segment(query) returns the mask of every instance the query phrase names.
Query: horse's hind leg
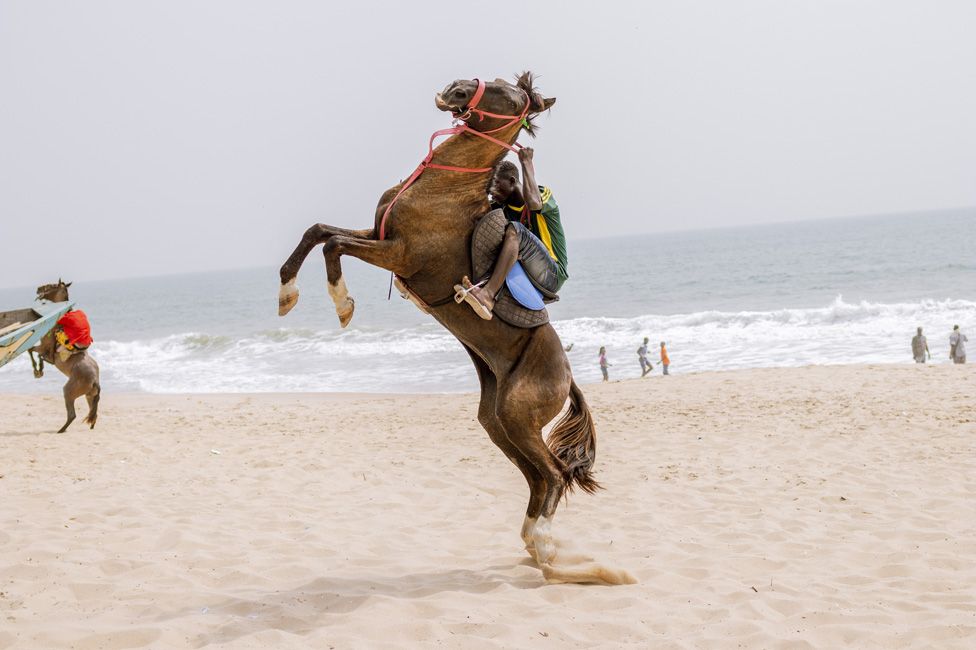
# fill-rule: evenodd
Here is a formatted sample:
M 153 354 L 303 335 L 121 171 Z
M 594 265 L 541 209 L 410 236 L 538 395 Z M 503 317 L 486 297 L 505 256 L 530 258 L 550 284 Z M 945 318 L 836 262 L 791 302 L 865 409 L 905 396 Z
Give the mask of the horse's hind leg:
M 298 245 L 280 269 L 280 276 L 281 286 L 279 290 L 279 316 L 285 316 L 297 303 L 299 294 L 296 282 L 298 271 L 310 252 L 316 245 L 324 243 L 334 236 L 339 235 L 359 239 L 367 239 L 373 236 L 373 229 L 353 230 L 338 228 L 324 224 L 316 224 L 307 229 Z
M 481 395 L 478 414 L 478 419 L 492 441 L 523 474 L 530 488 L 530 497 L 521 533 L 527 551 L 534 557 L 534 542 L 531 534 L 537 517 L 542 508 L 542 503 L 545 493 L 545 481 L 542 475 L 536 468 L 512 442 L 507 435 L 496 413 L 497 381 L 487 364 L 470 348 L 464 345 L 475 366 L 481 387 Z
M 500 379 L 496 408 L 496 413 L 510 440 L 537 470 L 543 481 L 530 485 L 533 491 L 522 536 L 530 538 L 536 561 L 541 565 L 551 564 L 557 552 L 551 534 L 551 521 L 563 492 L 567 487 L 566 468 L 547 446 L 542 437 L 542 428 L 561 411 L 569 390 L 571 376 L 567 361 L 554 331 L 546 326 L 534 332 L 519 362 L 508 376 Z
M 85 395 L 89 410 L 85 420 L 91 430 L 94 428 L 97 421 L 98 411 L 98 406 L 100 399 L 100 385 L 96 380 Z
M 74 403 L 77 398 L 84 393 L 77 393 L 77 386 L 70 378 L 63 388 L 63 392 L 67 414 L 67 419 L 65 423 L 57 433 L 64 433 L 76 417 L 76 413 Z
M 571 395 L 572 378 L 567 361 L 554 331 L 545 325 L 534 332 L 518 363 L 508 377 L 499 380 L 496 411 L 509 439 L 543 476 L 544 482 L 537 518 L 533 521 L 534 511 L 530 510 L 527 522 L 536 560 L 548 582 L 615 584 L 630 584 L 636 581 L 627 572 L 594 564 L 567 566 L 566 559 L 559 565 L 555 565 L 556 549 L 552 536 L 551 523 L 560 499 L 572 481 L 588 492 L 599 487 L 590 474 L 595 448 L 594 432 L 585 403 L 579 395 Z M 561 411 L 568 394 L 571 398 L 570 419 L 558 422 L 550 437 L 553 450 L 542 440 L 541 429 Z

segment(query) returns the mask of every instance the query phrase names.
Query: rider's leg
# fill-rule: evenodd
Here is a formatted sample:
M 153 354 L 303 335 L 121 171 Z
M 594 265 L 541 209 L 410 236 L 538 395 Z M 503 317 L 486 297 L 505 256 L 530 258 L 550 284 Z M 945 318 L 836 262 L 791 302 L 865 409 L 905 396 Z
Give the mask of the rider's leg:
M 482 318 L 490 318 L 496 297 L 503 287 L 506 278 L 516 261 L 520 262 L 526 274 L 534 285 L 554 295 L 559 289 L 558 267 L 544 243 L 525 226 L 517 222 L 512 222 L 507 225 L 493 271 L 485 285 L 480 287 L 472 287 L 466 276 L 456 289 L 465 289 L 475 304 L 471 305 Z
M 520 239 L 514 227 L 508 226 L 505 231 L 501 247 L 491 276 L 484 286 L 473 288 L 471 291 L 480 302 L 490 309 L 494 306 L 495 298 L 501 289 L 509 272 L 518 260 Z

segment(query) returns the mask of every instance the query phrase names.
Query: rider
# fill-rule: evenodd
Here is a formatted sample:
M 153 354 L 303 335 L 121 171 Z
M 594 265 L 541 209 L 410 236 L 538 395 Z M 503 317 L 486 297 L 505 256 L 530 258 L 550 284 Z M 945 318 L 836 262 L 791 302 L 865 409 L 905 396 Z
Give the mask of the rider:
M 489 187 L 493 209 L 502 208 L 508 222 L 500 251 L 491 276 L 483 286 L 472 286 L 467 276 L 461 283 L 469 289 L 464 298 L 483 319 L 490 320 L 496 297 L 515 262 L 520 261 L 526 273 L 536 285 L 555 295 L 568 278 L 566 243 L 558 208 L 550 188 L 536 185 L 532 148 L 523 148 L 518 152 L 524 183 L 520 182 L 518 168 L 510 161 L 503 161 L 496 166 Z
M 62 360 L 66 360 L 74 351 L 87 349 L 91 345 L 92 341 L 89 322 L 85 313 L 81 310 L 71 309 L 58 319 L 55 331 L 55 337 L 58 344 L 57 351 Z

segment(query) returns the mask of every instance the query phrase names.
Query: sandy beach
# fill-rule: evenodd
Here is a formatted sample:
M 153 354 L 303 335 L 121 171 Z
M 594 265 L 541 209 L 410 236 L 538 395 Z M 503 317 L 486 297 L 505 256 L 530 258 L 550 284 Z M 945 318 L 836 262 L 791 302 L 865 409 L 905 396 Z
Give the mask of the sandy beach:
M 104 394 L 94 432 L 78 419 L 64 435 L 52 434 L 64 420 L 60 396 L 1 396 L 0 415 L 0 648 L 181 648 L 538 647 L 770 648 L 905 647 L 972 648 L 976 640 L 976 369 L 942 366 L 845 366 L 702 373 L 584 386 L 599 431 L 596 475 L 606 489 L 593 496 L 572 494 L 555 515 L 554 534 L 566 547 L 632 573 L 640 584 L 614 587 L 546 584 L 523 550 L 519 534 L 528 491 L 521 475 L 491 443 L 476 421 L 475 395 L 388 396 L 315 394 L 193 395 Z

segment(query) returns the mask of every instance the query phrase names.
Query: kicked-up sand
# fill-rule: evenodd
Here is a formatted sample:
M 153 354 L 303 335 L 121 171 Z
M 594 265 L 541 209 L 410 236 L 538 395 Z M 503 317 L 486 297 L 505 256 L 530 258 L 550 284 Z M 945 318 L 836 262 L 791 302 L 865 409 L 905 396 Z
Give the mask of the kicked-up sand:
M 77 420 L 65 435 L 52 434 L 64 421 L 60 396 L 0 396 L 0 648 L 361 648 L 365 647 L 528 648 L 604 647 L 699 648 L 976 647 L 976 368 L 904 365 L 774 369 L 659 377 L 584 387 L 598 427 L 597 477 L 607 489 L 594 496 L 572 493 L 556 514 L 553 531 L 564 549 L 631 572 L 640 583 L 624 586 L 547 585 L 524 551 L 519 534 L 528 494 L 524 480 L 476 423 L 477 396 L 259 395 L 116 395 L 106 386 L 94 432 Z

